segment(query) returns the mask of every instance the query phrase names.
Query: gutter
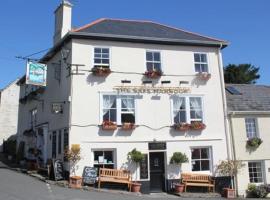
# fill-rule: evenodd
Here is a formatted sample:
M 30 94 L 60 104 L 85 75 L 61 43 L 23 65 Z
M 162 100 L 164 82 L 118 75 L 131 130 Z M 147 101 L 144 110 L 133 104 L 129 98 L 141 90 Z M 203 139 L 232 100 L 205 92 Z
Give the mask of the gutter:
M 270 115 L 270 111 L 228 111 L 228 115 L 233 115 L 231 116 L 236 115 L 244 115 L 251 114 L 266 115 Z

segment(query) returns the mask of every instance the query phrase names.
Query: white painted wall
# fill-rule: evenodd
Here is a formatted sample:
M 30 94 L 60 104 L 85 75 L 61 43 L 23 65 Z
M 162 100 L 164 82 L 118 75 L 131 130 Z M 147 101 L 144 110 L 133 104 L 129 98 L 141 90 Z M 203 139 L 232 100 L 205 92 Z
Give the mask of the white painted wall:
M 152 130 L 144 126 L 140 126 L 131 133 L 118 130 L 112 132 L 104 131 L 97 127 L 103 121 L 100 118 L 100 94 L 108 92 L 113 92 L 113 87 L 121 85 L 121 80 L 131 80 L 131 84 L 125 84 L 131 86 L 140 86 L 145 77 L 139 74 L 131 74 L 111 73 L 107 78 L 97 77 L 93 76 L 90 72 L 85 72 L 85 75 L 73 76 L 72 83 L 72 108 L 71 124 L 85 126 L 87 127 L 81 127 L 71 126 L 70 139 L 71 144 L 82 144 L 83 160 L 80 162 L 79 175 L 82 171 L 84 165 L 93 166 L 93 161 L 91 155 L 91 148 L 113 148 L 117 149 L 117 168 L 120 168 L 126 161 L 126 154 L 135 147 L 140 151 L 148 152 L 148 142 L 152 142 L 153 140 L 167 142 L 167 165 L 173 152 L 178 151 L 185 152 L 190 156 L 190 147 L 195 146 L 211 146 L 213 154 L 213 167 L 220 161 L 227 159 L 227 152 L 225 136 L 223 105 L 219 71 L 218 52 L 217 48 L 179 46 L 156 45 L 144 44 L 126 43 L 84 40 L 73 40 L 72 47 L 72 63 L 81 64 L 86 65 L 80 69 L 89 70 L 93 67 L 93 52 L 95 46 L 100 46 L 109 47 L 111 60 L 110 66 L 112 71 L 144 73 L 146 71 L 145 56 L 146 50 L 157 50 L 161 51 L 162 69 L 164 73 L 173 75 L 178 74 L 183 75 L 178 77 L 174 76 L 163 76 L 158 80 L 154 80 L 154 86 L 161 86 L 161 80 L 169 80 L 172 82 L 163 86 L 168 87 L 179 87 L 179 81 L 189 81 L 189 84 L 183 86 L 191 88 L 191 93 L 185 95 L 203 95 L 204 119 L 207 128 L 200 133 L 196 132 L 189 132 L 186 134 L 180 132 L 172 131 L 169 127 L 158 130 Z M 173 124 L 171 117 L 172 113 L 171 106 L 171 96 L 167 94 L 139 94 L 136 99 L 137 109 L 137 124 L 142 125 L 146 125 L 155 129 L 165 126 L 169 126 Z M 212 75 L 211 79 L 207 82 L 198 81 L 195 75 L 193 56 L 193 52 L 203 52 L 207 53 L 209 62 L 209 70 Z M 177 174 L 172 174 L 173 169 L 168 168 L 168 178 L 177 177 Z M 191 171 L 191 164 L 183 164 L 183 170 L 187 171 Z
M 16 135 L 17 131 L 18 113 L 19 93 L 19 86 L 15 84 L 17 80 L 16 80 L 1 91 L 0 102 L 0 152 L 2 152 L 2 148 L 3 140 L 7 140 L 10 136 L 15 135 Z

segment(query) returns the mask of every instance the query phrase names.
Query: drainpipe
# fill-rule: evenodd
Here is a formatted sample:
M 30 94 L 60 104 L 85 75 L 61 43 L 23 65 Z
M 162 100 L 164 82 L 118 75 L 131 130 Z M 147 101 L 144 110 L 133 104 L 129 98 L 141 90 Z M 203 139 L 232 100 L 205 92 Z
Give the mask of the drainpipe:
M 221 52 L 220 52 L 222 48 L 222 44 L 220 44 L 220 47 L 218 51 L 218 59 L 219 67 L 220 81 L 222 97 L 223 104 L 224 122 L 225 128 L 226 144 L 227 150 L 227 154 L 229 161 L 232 157 L 232 155 L 230 146 L 231 146 L 229 138 L 228 124 L 227 111 L 226 97 L 225 92 L 224 76 L 223 73 L 223 64 L 221 56 Z

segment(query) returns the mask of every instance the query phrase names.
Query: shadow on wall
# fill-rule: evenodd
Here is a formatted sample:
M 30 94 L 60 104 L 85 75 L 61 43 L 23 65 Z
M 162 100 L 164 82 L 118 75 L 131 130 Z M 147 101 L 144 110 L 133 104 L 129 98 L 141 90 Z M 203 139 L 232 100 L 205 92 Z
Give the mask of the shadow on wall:
M 191 81 L 191 85 L 194 86 L 196 86 L 198 89 L 198 87 L 206 85 L 207 81 L 208 80 L 203 80 L 197 77 L 193 78 L 193 80 Z
M 124 163 L 123 162 L 120 168 L 122 170 L 126 170 L 130 171 L 130 172 L 132 175 L 132 180 L 134 180 L 136 173 L 137 167 L 136 169 L 136 164 L 129 159 Z
M 167 165 L 168 179 L 175 179 L 179 178 L 180 174 L 182 171 L 180 166 L 172 164 L 168 164 L 170 165 Z
M 105 76 L 101 77 L 99 76 L 95 76 L 91 73 L 87 76 L 86 80 L 87 84 L 91 85 L 92 86 L 101 84 L 105 82 L 107 77 Z

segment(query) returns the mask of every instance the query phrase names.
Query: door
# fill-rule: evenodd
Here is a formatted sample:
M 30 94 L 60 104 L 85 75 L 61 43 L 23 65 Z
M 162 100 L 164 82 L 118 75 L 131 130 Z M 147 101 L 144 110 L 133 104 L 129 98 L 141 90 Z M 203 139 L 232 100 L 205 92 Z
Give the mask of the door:
M 164 171 L 165 173 L 164 160 L 164 152 L 151 152 L 149 153 L 150 157 L 150 188 L 151 192 L 160 192 L 164 191 L 165 187 L 165 178 Z

